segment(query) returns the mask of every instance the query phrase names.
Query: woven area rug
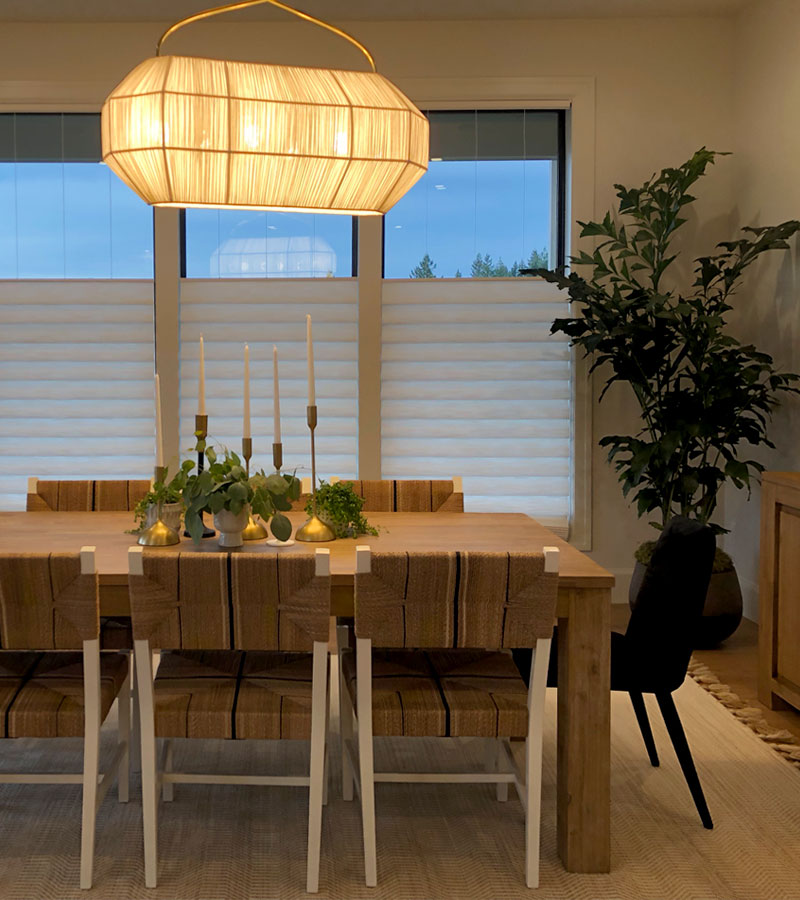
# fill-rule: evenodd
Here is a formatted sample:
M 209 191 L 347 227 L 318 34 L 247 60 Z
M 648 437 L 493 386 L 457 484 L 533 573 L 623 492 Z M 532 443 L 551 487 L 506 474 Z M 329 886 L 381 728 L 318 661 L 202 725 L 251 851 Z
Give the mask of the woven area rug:
M 527 891 L 522 880 L 523 817 L 518 800 L 496 803 L 491 786 L 379 785 L 377 792 L 379 887 L 364 887 L 358 802 L 345 804 L 336 781 L 323 821 L 320 897 L 431 900 L 438 898 L 574 898 L 578 900 L 800 900 L 800 771 L 778 755 L 699 686 L 689 679 L 675 696 L 692 747 L 716 827 L 712 832 L 702 829 L 655 706 L 648 705 L 663 765 L 651 769 L 626 695 L 612 695 L 612 873 L 604 876 L 568 875 L 559 864 L 555 847 L 555 693 L 549 690 L 544 778 L 541 888 Z M 0 899 L 13 900 L 40 898 L 173 898 L 183 900 L 230 900 L 305 897 L 306 804 L 303 789 L 177 785 L 175 802 L 161 806 L 159 885 L 154 891 L 143 887 L 140 808 L 135 783 L 132 802 L 121 806 L 111 792 L 100 809 L 94 889 L 89 893 L 78 890 L 80 811 L 79 787 L 0 785 Z M 302 743 L 273 746 L 253 743 L 193 742 L 177 746 L 176 766 L 199 771 L 263 772 L 273 765 L 298 772 L 307 752 Z M 379 742 L 375 760 L 411 766 L 456 759 L 479 766 L 483 750 L 476 742 Z M 80 768 L 79 741 L 27 742 L 0 742 L 0 768 L 10 771 L 53 765 Z M 105 754 L 112 750 L 112 735 L 105 734 Z

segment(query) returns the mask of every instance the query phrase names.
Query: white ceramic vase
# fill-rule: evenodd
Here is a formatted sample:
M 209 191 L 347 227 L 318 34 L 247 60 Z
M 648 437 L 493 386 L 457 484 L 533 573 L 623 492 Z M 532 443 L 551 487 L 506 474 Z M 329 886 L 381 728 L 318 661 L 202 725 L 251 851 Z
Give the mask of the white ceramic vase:
M 249 521 L 250 513 L 250 505 L 246 504 L 240 513 L 236 514 L 224 509 L 214 515 L 214 524 L 219 534 L 218 544 L 221 548 L 234 548 L 243 546 L 242 533 Z
M 175 503 L 166 503 L 161 505 L 161 518 L 165 525 L 177 532 L 180 532 L 183 507 L 179 501 Z M 158 506 L 154 504 L 148 507 L 146 512 L 145 529 L 156 523 L 158 516 Z

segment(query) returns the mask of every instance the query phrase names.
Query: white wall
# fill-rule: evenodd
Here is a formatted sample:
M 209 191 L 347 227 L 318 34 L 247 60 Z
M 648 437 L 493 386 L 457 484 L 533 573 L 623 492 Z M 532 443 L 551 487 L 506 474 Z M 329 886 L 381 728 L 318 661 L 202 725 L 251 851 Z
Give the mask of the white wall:
M 733 141 L 732 94 L 734 20 L 718 18 L 623 20 L 550 20 L 515 22 L 352 23 L 348 28 L 372 50 L 380 71 L 391 78 L 592 76 L 596 84 L 595 212 L 600 215 L 615 202 L 613 183 L 636 184 L 663 166 L 680 164 L 701 146 L 730 150 Z M 41 93 L 41 81 L 53 81 L 59 97 L 90 97 L 96 103 L 136 62 L 153 53 L 160 25 L 11 25 L 0 30 L 0 102 L 19 102 Z M 310 25 L 237 25 L 233 18 L 190 26 L 167 43 L 168 52 L 317 65 L 362 66 L 357 50 Z M 619 575 L 618 599 L 624 599 L 634 548 L 651 531 L 622 500 L 615 476 L 605 463 L 605 454 L 597 448 L 593 455 L 594 557 Z M 695 256 L 728 236 L 733 163 L 726 159 L 698 186 L 698 201 L 684 235 Z M 634 407 L 622 389 L 611 393 L 594 414 L 594 437 L 637 426 Z
M 771 225 L 789 219 L 800 219 L 800 62 L 800 5 L 794 0 L 763 0 L 743 11 L 736 22 L 735 41 L 734 115 L 736 128 L 734 136 L 735 209 L 737 225 Z M 775 252 L 752 269 L 742 291 L 732 300 L 736 311 L 732 322 L 739 337 L 773 356 L 780 369 L 800 373 L 800 244 L 795 237 L 790 250 Z M 749 502 L 743 492 L 727 489 L 725 525 L 731 530 L 725 545 L 734 557 L 743 587 L 746 616 L 757 619 L 758 604 L 757 589 L 759 541 L 760 495 L 757 485 Z M 776 449 L 763 451 L 755 455 L 771 470 L 800 470 L 800 399 L 789 396 L 775 414 L 770 433 Z

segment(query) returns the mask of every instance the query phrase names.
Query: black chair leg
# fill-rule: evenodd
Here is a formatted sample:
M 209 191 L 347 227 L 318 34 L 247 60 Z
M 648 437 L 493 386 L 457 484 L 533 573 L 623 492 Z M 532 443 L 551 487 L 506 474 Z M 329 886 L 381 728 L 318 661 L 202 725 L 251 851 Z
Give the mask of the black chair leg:
M 640 692 L 629 691 L 630 698 L 651 764 L 654 768 L 659 766 L 659 760 L 655 743 L 645 705 L 643 697 Z
M 704 827 L 712 830 L 713 824 L 680 719 L 673 699 L 670 693 L 657 693 L 656 698 L 658 703 L 679 762 Z

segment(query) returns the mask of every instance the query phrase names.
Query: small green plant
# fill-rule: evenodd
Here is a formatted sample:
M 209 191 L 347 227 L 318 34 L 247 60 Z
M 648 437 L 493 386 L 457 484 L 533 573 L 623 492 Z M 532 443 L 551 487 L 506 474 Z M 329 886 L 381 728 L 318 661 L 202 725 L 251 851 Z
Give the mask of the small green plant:
M 148 510 L 152 507 L 161 504 L 183 503 L 182 493 L 190 473 L 195 464 L 192 460 L 185 460 L 178 471 L 172 479 L 154 482 L 149 492 L 139 500 L 134 509 L 134 518 L 138 526 L 127 533 L 138 534 L 144 530 Z
M 239 456 L 226 449 L 221 456 L 212 447 L 203 445 L 208 467 L 203 471 L 189 476 L 181 494 L 185 505 L 185 525 L 195 543 L 199 545 L 203 532 L 202 512 L 217 513 L 224 509 L 238 515 L 249 503 L 252 512 L 267 521 L 274 536 L 279 540 L 285 541 L 291 536 L 292 528 L 290 520 L 281 513 L 291 509 L 291 502 L 300 496 L 300 481 L 294 475 L 274 473 L 267 475 L 261 470 L 249 476 Z
M 362 513 L 364 499 L 355 493 L 352 482 L 340 481 L 332 484 L 320 479 L 316 494 L 318 516 L 332 528 L 337 538 L 355 537 L 363 534 L 378 535 L 378 529 L 370 525 Z M 313 514 L 313 501 L 310 496 L 305 507 L 309 515 Z

